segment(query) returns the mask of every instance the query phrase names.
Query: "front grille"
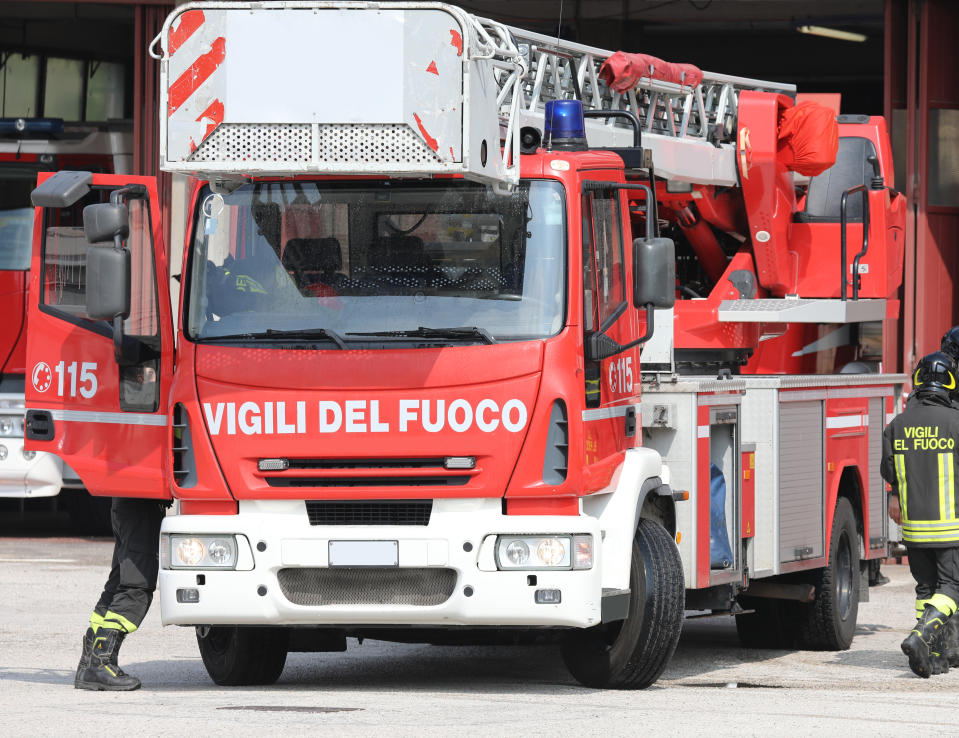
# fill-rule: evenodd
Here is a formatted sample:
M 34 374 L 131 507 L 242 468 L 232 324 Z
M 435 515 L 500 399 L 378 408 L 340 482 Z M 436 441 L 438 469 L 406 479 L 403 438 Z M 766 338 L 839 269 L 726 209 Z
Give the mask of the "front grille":
M 429 500 L 365 501 L 320 501 L 313 500 L 305 502 L 310 525 L 414 525 L 425 526 L 429 524 L 433 502 Z
M 439 476 L 417 477 L 410 476 L 380 477 L 282 477 L 274 476 L 266 477 L 267 484 L 272 487 L 399 487 L 422 486 L 461 486 L 467 484 L 469 477 L 465 475 L 459 476 Z
M 445 568 L 285 568 L 278 571 L 278 583 L 283 594 L 292 604 L 308 606 L 345 605 L 394 605 L 437 606 L 449 599 L 456 584 L 456 570 Z
M 356 459 L 348 458 L 331 458 L 325 459 L 311 458 L 289 458 L 289 469 L 394 469 L 431 468 L 444 469 L 445 457 L 424 457 L 422 458 L 360 458 Z

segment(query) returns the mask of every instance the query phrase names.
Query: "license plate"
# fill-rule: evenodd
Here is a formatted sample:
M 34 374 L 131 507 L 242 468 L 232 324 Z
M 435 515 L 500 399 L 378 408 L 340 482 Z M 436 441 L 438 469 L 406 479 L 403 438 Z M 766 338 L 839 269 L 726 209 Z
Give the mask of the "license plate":
M 329 541 L 329 567 L 398 567 L 398 541 Z

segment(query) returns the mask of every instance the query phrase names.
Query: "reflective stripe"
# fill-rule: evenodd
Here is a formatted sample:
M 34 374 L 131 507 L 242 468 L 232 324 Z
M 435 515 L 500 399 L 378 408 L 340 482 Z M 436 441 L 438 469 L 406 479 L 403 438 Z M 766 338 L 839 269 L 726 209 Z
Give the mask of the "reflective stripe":
M 945 529 L 955 528 L 959 527 L 959 521 L 954 520 L 950 521 L 922 521 L 906 520 L 901 527 L 933 531 Z
M 931 601 L 928 599 L 917 599 L 915 603 L 916 618 L 921 619 L 923 615 L 925 607 Z
M 913 532 L 903 528 L 902 536 L 904 542 L 911 543 L 947 543 L 955 541 L 959 543 L 959 527 L 949 531 L 937 532 L 927 531 Z
M 858 415 L 850 415 L 846 416 L 835 416 L 827 417 L 826 422 L 826 429 L 833 429 L 860 428 L 868 422 L 868 416 Z
M 946 466 L 952 459 L 952 454 L 939 454 L 939 520 L 947 520 L 950 518 L 946 513 L 946 499 L 949 495 L 948 489 L 949 483 L 946 479 Z
M 112 611 L 108 611 L 104 617 L 103 627 L 123 630 L 127 633 L 131 633 L 137 630 L 137 625 L 125 617 Z
M 108 412 L 61 410 L 49 410 L 53 419 L 66 422 L 76 422 L 99 423 L 144 426 L 167 426 L 167 415 L 142 413 Z
M 928 604 L 947 616 L 953 615 L 957 609 L 957 602 L 950 597 L 941 593 L 936 593 L 928 600 Z
M 608 419 L 625 416 L 629 408 L 635 408 L 636 415 L 639 415 L 639 406 L 635 405 L 622 405 L 612 407 L 586 410 L 582 412 L 582 417 L 583 421 L 588 421 Z
M 952 520 L 956 520 L 955 507 L 955 482 L 954 463 L 953 454 L 942 454 L 948 458 L 946 462 L 947 474 L 947 498 L 946 503 L 947 507 L 945 519 Z
M 93 630 L 95 634 L 99 628 L 103 626 L 104 622 L 103 617 L 95 611 L 90 615 L 90 626 Z
M 900 499 L 901 515 L 903 520 L 908 520 L 907 507 L 907 486 L 905 468 L 905 461 L 904 454 L 894 454 L 894 460 L 897 478 L 897 485 Z

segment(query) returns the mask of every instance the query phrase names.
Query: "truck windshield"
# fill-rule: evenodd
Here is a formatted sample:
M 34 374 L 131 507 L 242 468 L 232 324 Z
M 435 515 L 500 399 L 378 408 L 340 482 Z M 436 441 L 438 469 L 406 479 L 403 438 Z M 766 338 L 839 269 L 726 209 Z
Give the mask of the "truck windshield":
M 0 170 L 0 270 L 27 270 L 30 266 L 34 208 L 30 204 L 30 193 L 36 186 L 38 169 L 13 165 L 1 165 Z
M 327 340 L 338 344 L 384 338 L 419 343 L 429 340 L 484 342 L 544 338 L 558 333 L 564 324 L 566 227 L 563 187 L 555 181 L 524 182 L 511 197 L 498 196 L 487 187 L 463 181 L 424 182 L 368 181 L 351 182 L 309 181 L 246 184 L 225 195 L 206 189 L 200 194 L 187 299 L 187 335 L 196 340 Z

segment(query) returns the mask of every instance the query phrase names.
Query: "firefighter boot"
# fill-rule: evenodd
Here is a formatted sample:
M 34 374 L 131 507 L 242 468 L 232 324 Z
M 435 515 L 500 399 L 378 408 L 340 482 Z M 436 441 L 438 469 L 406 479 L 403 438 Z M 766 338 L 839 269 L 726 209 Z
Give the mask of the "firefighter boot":
M 941 653 L 947 661 L 949 666 L 955 667 L 959 667 L 959 619 L 953 617 L 948 621 L 943 630 L 941 649 Z
M 92 647 L 90 663 L 76 684 L 76 688 L 101 691 L 128 691 L 138 689 L 141 685 L 140 680 L 124 672 L 117 664 L 117 655 L 126 633 L 118 629 L 101 627 L 94 637 Z
M 930 658 L 931 675 L 939 675 L 948 673 L 949 669 L 949 663 L 945 656 L 940 652 L 932 651 Z
M 80 682 L 85 671 L 89 668 L 92 656 L 92 652 L 94 637 L 94 632 L 92 627 L 88 627 L 82 641 L 82 651 L 79 663 L 76 671 L 75 680 L 75 688 L 80 688 Z
M 924 610 L 923 616 L 901 645 L 902 652 L 908 657 L 911 670 L 919 677 L 928 678 L 934 673 L 940 673 L 942 661 L 939 650 L 939 641 L 942 634 L 941 630 L 951 617 L 943 613 L 931 605 L 927 605 Z

